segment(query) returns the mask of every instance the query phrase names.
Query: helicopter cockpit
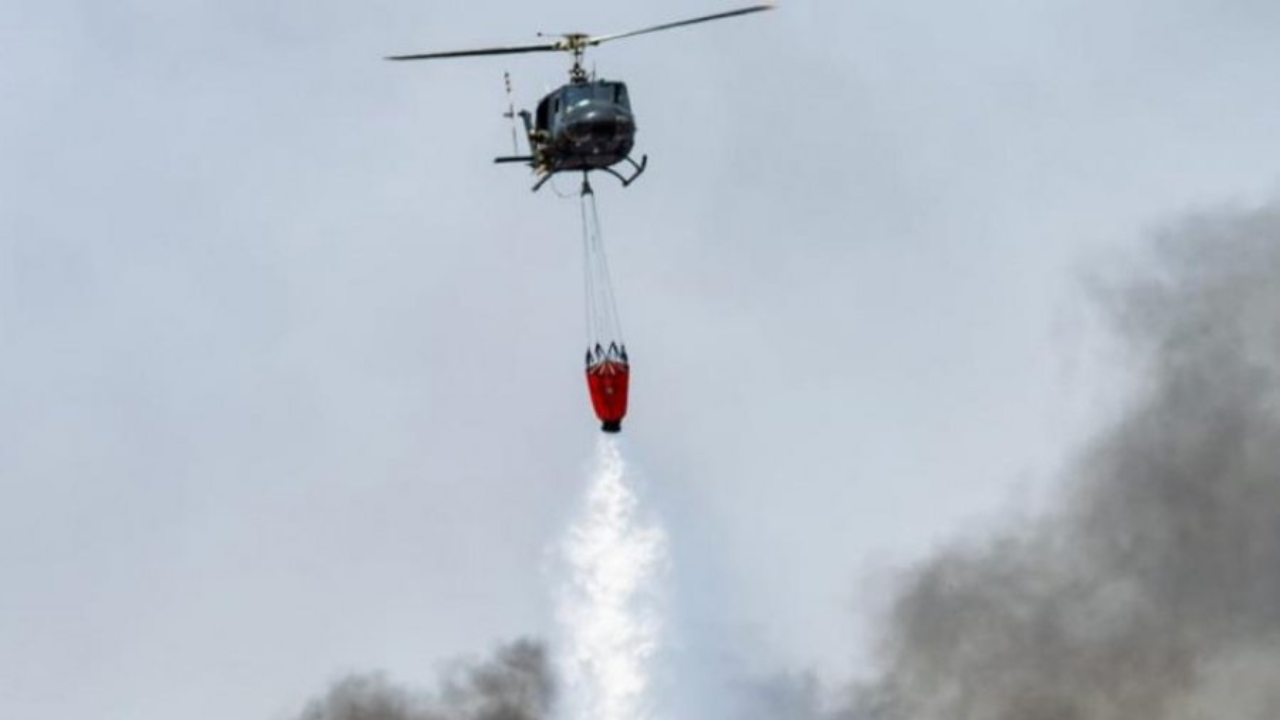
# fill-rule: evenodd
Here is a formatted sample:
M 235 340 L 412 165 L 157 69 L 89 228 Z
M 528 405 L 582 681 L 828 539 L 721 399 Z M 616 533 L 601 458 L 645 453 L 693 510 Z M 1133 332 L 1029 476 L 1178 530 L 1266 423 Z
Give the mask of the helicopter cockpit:
M 627 88 L 624 82 L 599 80 L 590 82 L 569 84 L 546 96 L 536 106 L 534 126 L 536 130 L 553 130 L 553 118 L 564 117 L 586 111 L 588 107 L 605 108 L 631 115 L 631 107 Z

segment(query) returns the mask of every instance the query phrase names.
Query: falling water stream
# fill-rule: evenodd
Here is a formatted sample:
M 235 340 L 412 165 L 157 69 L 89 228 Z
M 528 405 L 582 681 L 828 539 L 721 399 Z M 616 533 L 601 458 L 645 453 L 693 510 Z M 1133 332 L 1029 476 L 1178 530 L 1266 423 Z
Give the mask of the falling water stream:
M 666 535 L 660 524 L 645 522 L 632 477 L 616 436 L 601 435 L 585 499 L 560 548 L 567 573 L 559 592 L 557 612 L 561 633 L 559 663 L 564 682 L 561 710 L 564 720 L 645 720 L 653 715 L 650 688 L 650 662 L 658 648 L 662 626 L 659 586 L 666 556 Z

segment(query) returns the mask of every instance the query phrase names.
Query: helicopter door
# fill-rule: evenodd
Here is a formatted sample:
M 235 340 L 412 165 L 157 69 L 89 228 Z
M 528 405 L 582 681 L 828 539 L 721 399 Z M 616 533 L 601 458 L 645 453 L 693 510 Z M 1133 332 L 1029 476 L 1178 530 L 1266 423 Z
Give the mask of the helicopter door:
M 622 83 L 616 83 L 614 86 L 613 101 L 615 104 L 629 111 L 630 109 L 630 104 L 626 85 Z
M 546 96 L 537 105 L 535 113 L 535 130 L 544 130 L 548 129 L 548 113 L 551 102 L 551 96 Z

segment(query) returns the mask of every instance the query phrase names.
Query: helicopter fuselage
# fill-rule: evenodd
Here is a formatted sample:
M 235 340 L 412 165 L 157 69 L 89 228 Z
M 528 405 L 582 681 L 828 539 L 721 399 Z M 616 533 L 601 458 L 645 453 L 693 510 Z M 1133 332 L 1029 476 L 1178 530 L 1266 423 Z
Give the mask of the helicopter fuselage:
M 634 145 L 636 126 L 625 83 L 597 80 L 570 83 L 545 96 L 539 103 L 535 114 L 531 143 L 539 169 L 549 172 L 569 170 L 589 170 L 607 168 L 627 158 Z
M 635 142 L 636 124 L 626 85 L 620 81 L 590 80 L 584 78 L 575 80 L 542 97 L 532 115 L 526 111 L 520 113 L 525 123 L 531 155 L 497 158 L 496 162 L 526 162 L 542 177 L 533 189 L 538 189 L 547 179 L 559 172 L 601 170 L 613 175 L 627 185 L 643 173 L 647 157 L 637 163 L 629 157 Z M 631 172 L 627 177 L 611 168 L 624 161 L 631 165 Z

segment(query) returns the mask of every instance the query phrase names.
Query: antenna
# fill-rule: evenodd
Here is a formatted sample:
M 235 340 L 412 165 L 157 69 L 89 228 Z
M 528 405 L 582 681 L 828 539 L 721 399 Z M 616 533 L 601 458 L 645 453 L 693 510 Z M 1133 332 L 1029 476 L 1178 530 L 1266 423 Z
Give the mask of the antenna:
M 508 101 L 508 110 L 502 115 L 511 121 L 511 128 L 513 148 L 513 154 L 518 155 L 519 153 L 517 135 L 517 129 L 515 120 L 516 116 L 512 95 L 512 85 L 509 72 L 504 71 L 504 81 L 506 93 Z

